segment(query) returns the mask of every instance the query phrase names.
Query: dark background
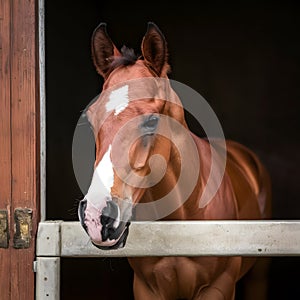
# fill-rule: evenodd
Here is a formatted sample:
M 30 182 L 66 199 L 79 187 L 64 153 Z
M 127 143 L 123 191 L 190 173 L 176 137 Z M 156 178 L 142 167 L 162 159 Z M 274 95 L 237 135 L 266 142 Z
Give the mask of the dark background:
M 237 140 L 254 150 L 265 164 L 270 173 L 273 185 L 273 219 L 300 219 L 299 185 L 300 149 L 299 131 L 300 85 L 300 13 L 299 6 L 290 1 L 274 2 L 252 2 L 240 4 L 221 4 L 215 1 L 191 3 L 187 1 L 177 4 L 160 1 L 135 2 L 51 0 L 46 2 L 46 31 L 47 167 L 47 219 L 77 220 L 77 204 L 82 195 L 75 178 L 72 165 L 72 142 L 74 130 L 82 111 L 101 90 L 102 80 L 96 73 L 92 64 L 90 52 L 90 38 L 95 27 L 101 22 L 108 23 L 108 31 L 115 44 L 120 47 L 124 44 L 135 49 L 139 54 L 141 41 L 149 21 L 155 22 L 166 36 L 168 44 L 172 69 L 170 77 L 191 87 L 203 96 L 213 108 L 221 123 L 226 138 Z M 132 273 L 125 258 L 112 259 L 64 259 L 62 263 L 62 299 L 85 299 L 97 296 L 102 299 L 132 299 Z M 300 258 L 277 257 L 271 259 L 269 299 L 293 299 L 299 297 L 298 281 L 300 266 Z M 199 131 L 192 119 L 187 118 L 192 130 Z M 242 281 L 238 287 L 238 299 L 242 299 Z

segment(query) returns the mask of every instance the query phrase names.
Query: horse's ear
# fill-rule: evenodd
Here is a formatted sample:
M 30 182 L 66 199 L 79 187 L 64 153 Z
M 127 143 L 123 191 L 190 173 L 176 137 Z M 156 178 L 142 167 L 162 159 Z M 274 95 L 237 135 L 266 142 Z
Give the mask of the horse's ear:
M 148 22 L 148 26 L 147 31 L 144 37 L 143 36 L 142 44 L 141 48 L 144 59 L 149 67 L 153 69 L 157 75 L 162 76 L 166 75 L 169 67 L 168 62 L 168 54 L 167 43 L 164 36 L 158 27 L 152 22 Z
M 114 58 L 114 57 L 122 55 L 121 54 L 111 40 L 107 33 L 106 27 L 106 23 L 101 23 L 94 31 L 92 36 L 91 45 L 92 56 L 93 62 L 96 68 L 97 72 L 105 78 L 107 77 L 110 70 L 110 66 Z

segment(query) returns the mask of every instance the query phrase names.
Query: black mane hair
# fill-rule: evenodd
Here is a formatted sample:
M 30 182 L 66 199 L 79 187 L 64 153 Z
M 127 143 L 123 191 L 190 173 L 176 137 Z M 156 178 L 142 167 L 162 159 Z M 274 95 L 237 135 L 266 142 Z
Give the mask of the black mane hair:
M 120 66 L 125 66 L 132 65 L 137 61 L 138 57 L 135 53 L 133 49 L 126 47 L 128 46 L 124 46 L 121 48 L 121 52 L 122 56 L 116 56 L 112 62 L 110 66 L 112 70 Z

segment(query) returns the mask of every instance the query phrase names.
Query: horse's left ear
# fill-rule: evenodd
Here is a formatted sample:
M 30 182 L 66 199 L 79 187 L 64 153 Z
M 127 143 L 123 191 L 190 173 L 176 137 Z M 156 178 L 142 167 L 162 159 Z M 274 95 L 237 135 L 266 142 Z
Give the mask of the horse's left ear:
M 147 31 L 144 37 L 143 36 L 142 44 L 141 48 L 144 59 L 149 67 L 155 71 L 158 76 L 163 76 L 167 73 L 169 68 L 168 61 L 168 54 L 167 43 L 164 36 L 158 27 L 152 22 L 148 22 L 148 26 Z
M 110 38 L 107 32 L 106 27 L 106 23 L 100 23 L 100 25 L 95 29 L 93 33 L 91 42 L 92 58 L 97 71 L 101 75 L 106 78 L 111 70 L 110 71 L 110 66 L 112 62 L 116 56 L 122 56 Z

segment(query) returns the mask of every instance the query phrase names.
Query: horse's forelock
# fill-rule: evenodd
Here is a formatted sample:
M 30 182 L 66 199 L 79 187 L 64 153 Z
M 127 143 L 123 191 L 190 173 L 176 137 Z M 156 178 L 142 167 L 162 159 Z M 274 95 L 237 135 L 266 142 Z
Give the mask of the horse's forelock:
M 135 53 L 133 49 L 126 46 L 123 46 L 121 49 L 121 56 L 115 56 L 110 66 L 112 71 L 113 70 L 120 66 L 125 66 L 132 65 L 137 61 L 138 57 Z

